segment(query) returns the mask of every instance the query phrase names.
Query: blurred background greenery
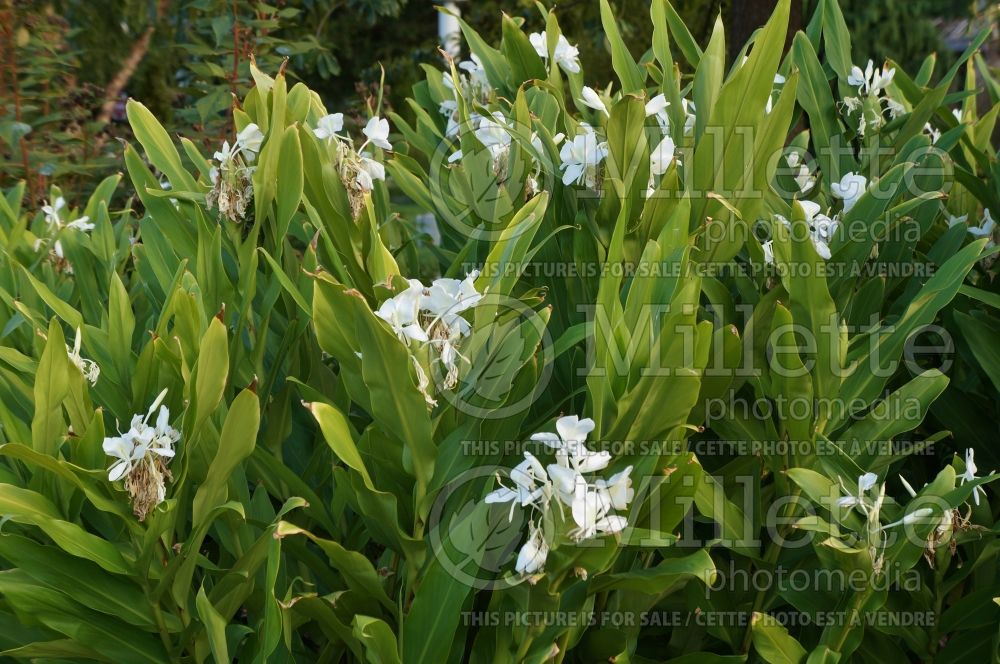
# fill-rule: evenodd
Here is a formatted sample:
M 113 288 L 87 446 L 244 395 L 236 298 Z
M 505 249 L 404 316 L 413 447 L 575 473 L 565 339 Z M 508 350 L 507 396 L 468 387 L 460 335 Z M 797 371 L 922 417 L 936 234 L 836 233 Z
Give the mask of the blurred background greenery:
M 120 147 L 116 138 L 128 138 L 123 109 L 128 96 L 142 100 L 173 132 L 200 137 L 207 149 L 231 133 L 231 103 L 250 83 L 249 60 L 252 53 L 265 71 L 275 71 L 287 57 L 287 73 L 320 93 L 329 109 L 358 113 L 378 85 L 384 68 L 388 104 L 406 115 L 400 101 L 419 78 L 422 62 L 439 66 L 437 12 L 430 0 L 51 0 L 0 0 L 0 190 L 27 178 L 30 200 L 41 202 L 51 183 L 58 183 L 71 198 L 82 196 L 104 175 L 119 168 Z M 841 0 L 854 40 L 856 61 L 891 57 L 911 70 L 928 51 L 938 51 L 946 62 L 951 51 L 961 50 L 969 22 L 982 22 L 986 10 L 997 5 L 979 0 Z M 700 41 L 705 42 L 720 12 L 732 49 L 738 49 L 775 3 L 768 0 L 673 0 L 674 5 Z M 611 78 L 610 61 L 595 0 L 568 0 L 558 3 L 563 31 L 576 40 L 591 84 L 602 84 Z M 532 29 L 543 28 L 535 0 L 466 0 L 458 3 L 464 18 L 492 42 L 499 39 L 500 11 L 524 18 Z M 619 0 L 614 3 L 626 43 L 650 43 L 648 0 Z M 796 16 L 810 16 L 817 0 L 804 0 L 793 14 L 793 30 Z

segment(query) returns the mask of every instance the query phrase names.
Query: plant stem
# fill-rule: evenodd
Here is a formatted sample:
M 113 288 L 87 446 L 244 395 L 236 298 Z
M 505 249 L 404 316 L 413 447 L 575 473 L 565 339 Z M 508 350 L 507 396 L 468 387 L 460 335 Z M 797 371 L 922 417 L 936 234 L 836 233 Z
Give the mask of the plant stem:
M 164 620 L 160 606 L 157 602 L 151 602 L 155 619 L 157 623 L 160 638 L 168 655 L 172 661 L 178 661 L 172 652 L 172 644 L 170 640 L 169 633 Z
M 778 543 L 778 539 L 769 542 L 763 561 L 771 567 L 777 562 L 781 549 Z M 752 610 L 752 613 L 760 612 L 763 607 L 767 594 L 767 589 L 761 588 L 756 594 Z M 752 623 L 748 621 L 747 626 L 741 646 L 740 652 L 744 654 L 748 652 L 752 637 Z M 788 494 L 794 499 L 798 497 L 800 490 L 797 486 Z M 787 525 L 783 530 L 778 532 L 778 538 L 783 538 L 787 531 Z M 783 516 L 787 516 L 787 510 L 795 502 L 791 502 L 783 509 Z

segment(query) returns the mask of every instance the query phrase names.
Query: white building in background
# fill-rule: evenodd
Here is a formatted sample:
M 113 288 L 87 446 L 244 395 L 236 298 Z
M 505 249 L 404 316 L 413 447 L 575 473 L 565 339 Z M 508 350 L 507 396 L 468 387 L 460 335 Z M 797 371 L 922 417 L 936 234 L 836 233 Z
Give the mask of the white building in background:
M 437 3 L 449 13 L 442 11 L 438 13 L 438 27 L 439 41 L 443 50 L 453 57 L 458 57 L 461 50 L 461 30 L 458 18 L 461 14 L 458 1 L 452 0 Z

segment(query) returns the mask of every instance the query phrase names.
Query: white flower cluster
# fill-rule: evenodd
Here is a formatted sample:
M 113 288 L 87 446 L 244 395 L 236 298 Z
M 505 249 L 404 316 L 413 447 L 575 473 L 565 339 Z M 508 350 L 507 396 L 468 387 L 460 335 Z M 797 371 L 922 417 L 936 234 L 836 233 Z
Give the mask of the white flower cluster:
M 479 274 L 474 270 L 463 280 L 441 278 L 433 281 L 430 287 L 425 287 L 418 279 L 410 279 L 408 288 L 382 303 L 375 315 L 388 323 L 399 339 L 405 343 L 412 341 L 428 344 L 436 352 L 437 360 L 445 367 L 444 389 L 452 389 L 457 384 L 459 371 L 459 360 L 464 358 L 459 351 L 459 342 L 471 332 L 471 325 L 461 314 L 478 303 L 484 296 L 476 290 L 475 281 Z M 436 403 L 426 390 L 428 382 L 419 363 L 414 361 L 422 391 L 429 405 Z
M 439 112 L 447 118 L 446 136 L 453 137 L 459 132 L 460 126 L 458 110 L 458 96 L 470 102 L 486 105 L 491 101 L 493 89 L 488 80 L 485 69 L 481 61 L 477 55 L 471 54 L 469 60 L 460 62 L 457 66 L 457 72 L 458 84 L 457 89 L 450 71 L 443 72 L 443 83 L 453 98 L 443 100 L 439 107 Z M 478 127 L 483 119 L 481 115 L 475 112 L 470 112 L 470 119 L 474 127 Z M 462 157 L 460 150 L 449 157 L 449 162 L 453 162 Z
M 856 508 L 865 516 L 866 524 L 864 536 L 876 575 L 880 573 L 884 565 L 885 536 L 884 531 L 902 525 L 909 525 L 923 521 L 933 514 L 932 508 L 919 508 L 907 514 L 901 519 L 885 525 L 881 525 L 881 510 L 884 503 L 886 488 L 885 484 L 879 485 L 877 474 L 868 471 L 857 478 L 857 493 L 853 493 L 844 486 L 842 478 L 838 478 L 844 495 L 835 502 L 839 508 L 850 511 Z
M 857 128 L 858 136 L 864 136 L 868 127 L 877 129 L 885 123 L 884 114 L 886 110 L 893 119 L 906 111 L 902 104 L 883 93 L 892 82 L 896 70 L 885 65 L 880 70 L 875 69 L 873 61 L 869 59 L 864 70 L 854 64 L 848 77 L 848 84 L 858 89 L 858 97 L 845 97 L 840 104 L 847 115 L 860 111 Z M 866 110 L 865 103 L 866 99 L 873 102 Z M 885 109 L 881 106 L 885 102 Z
M 571 140 L 567 140 L 562 146 L 560 152 L 560 169 L 563 173 L 562 178 L 563 185 L 577 184 L 582 185 L 590 189 L 598 189 L 600 181 L 598 168 L 601 162 L 607 157 L 608 147 L 606 142 L 600 141 L 592 126 L 582 123 L 580 125 L 581 132 Z
M 503 184 L 508 177 L 512 139 L 511 129 L 508 125 L 508 119 L 501 111 L 495 111 L 488 116 L 475 113 L 470 113 L 470 122 L 473 128 L 473 134 L 479 143 L 487 149 L 491 158 L 493 174 L 498 184 Z M 525 200 L 529 199 L 540 191 L 538 182 L 542 169 L 540 158 L 546 151 L 540 136 L 535 131 L 531 136 L 531 145 L 535 154 L 527 154 L 532 160 L 532 170 L 525 179 Z M 463 150 L 457 149 L 448 158 L 448 163 L 455 163 L 463 158 Z M 558 146 L 565 138 L 561 132 L 552 137 L 553 143 Z M 458 131 L 457 122 L 454 126 L 454 132 Z M 449 127 L 449 133 L 453 128 Z
M 71 349 L 67 344 L 66 349 L 70 360 L 80 371 L 84 377 L 92 386 L 96 384 L 100 374 L 100 367 L 92 360 L 81 357 L 81 350 L 82 338 L 80 328 L 77 327 L 74 345 Z
M 560 34 L 557 39 L 553 55 L 554 62 L 567 73 L 580 73 L 579 52 L 577 46 L 571 44 L 564 35 Z M 547 64 L 549 56 L 547 31 L 529 34 L 529 41 L 536 52 Z
M 802 162 L 801 155 L 797 152 L 793 151 L 786 154 L 786 161 L 791 168 L 797 169 L 797 173 L 793 177 L 801 193 L 807 193 L 815 186 L 816 180 L 808 166 Z
M 647 195 L 653 195 L 656 177 L 664 174 L 675 160 L 680 163 L 674 140 L 670 135 L 670 122 L 667 109 L 670 105 L 664 94 L 659 94 L 648 101 L 645 106 L 646 117 L 655 117 L 660 127 L 662 136 L 650 153 L 650 169 Z M 594 189 L 596 181 L 596 167 L 607 155 L 606 143 L 597 144 L 596 138 L 585 138 L 594 131 L 584 123 L 584 137 L 571 153 L 568 148 L 563 148 L 568 153 L 563 156 L 564 170 L 564 183 L 568 185 L 575 181 Z M 597 91 L 587 85 L 581 89 L 581 97 L 578 101 L 585 106 L 599 111 L 608 118 L 609 112 L 603 99 Z M 682 99 L 683 108 L 685 116 L 685 134 L 693 130 L 695 119 L 694 104 Z M 583 178 L 577 175 L 583 168 Z
M 85 215 L 69 221 L 63 221 L 66 200 L 60 195 L 51 205 L 47 203 L 42 206 L 42 210 L 47 227 L 45 237 L 37 238 L 33 246 L 36 251 L 46 244 L 51 242 L 50 258 L 52 262 L 69 274 L 73 272 L 72 267 L 65 257 L 63 247 L 59 237 L 63 230 L 69 229 L 83 233 L 87 233 L 94 229 L 94 224 L 90 222 L 90 217 Z
M 830 216 L 822 211 L 822 207 L 813 201 L 799 200 L 805 214 L 805 220 L 809 228 L 810 238 L 817 253 L 825 260 L 829 260 L 832 255 L 829 245 L 840 222 L 839 215 Z M 851 172 L 843 176 L 840 181 L 831 184 L 831 191 L 834 196 L 843 200 L 843 212 L 848 213 L 867 190 L 868 182 L 866 176 Z M 772 264 L 774 260 L 772 239 L 761 244 L 764 252 L 765 263 Z M 790 222 L 781 215 L 774 215 L 786 227 L 791 228 Z
M 531 440 L 541 442 L 554 451 L 556 462 L 545 466 L 532 453 L 524 452 L 525 459 L 508 473 L 512 486 L 506 486 L 498 475 L 497 480 L 501 487 L 485 496 L 486 503 L 511 503 L 510 520 L 517 505 L 530 511 L 528 538 L 520 549 L 515 566 L 517 572 L 524 575 L 535 575 L 543 570 L 551 544 L 542 525 L 547 520 L 551 523 L 553 504 L 557 507 L 565 520 L 564 510 L 568 508 L 574 526 L 566 533 L 574 542 L 621 532 L 627 525 L 627 518 L 614 512 L 626 510 L 634 495 L 630 475 L 632 467 L 628 467 L 607 479 L 584 476 L 607 468 L 612 458 L 607 451 L 593 452 L 584 443 L 596 425 L 592 419 L 581 419 L 577 416 L 564 416 L 556 421 L 557 434 L 547 432 L 532 434 Z
M 444 100 L 439 107 L 439 112 L 448 119 L 447 135 L 452 136 L 458 131 L 458 106 L 457 99 L 458 95 L 471 102 L 477 102 L 484 105 L 490 101 L 493 91 L 481 61 L 475 54 L 471 54 L 469 60 L 463 61 L 457 65 L 458 89 L 449 70 L 443 73 L 443 83 L 452 95 L 451 99 Z
M 388 120 L 373 115 L 362 130 L 365 140 L 356 150 L 350 136 L 342 133 L 344 122 L 343 113 L 328 114 L 319 119 L 313 131 L 314 136 L 328 145 L 335 145 L 337 170 L 341 180 L 347 190 L 354 217 L 356 218 L 363 204 L 365 194 L 374 190 L 374 180 L 385 181 L 385 169 L 382 163 L 374 159 L 370 153 L 364 151 L 370 145 L 389 151 L 393 148 L 388 139 L 390 131 Z
M 880 570 L 883 563 L 883 532 L 891 528 L 919 523 L 928 523 L 928 518 L 933 516 L 933 509 L 929 507 L 915 509 L 896 521 L 883 525 L 880 521 L 886 490 L 886 484 L 879 484 L 878 477 L 875 473 L 867 472 L 858 477 L 856 491 L 851 491 L 846 488 L 842 478 L 838 478 L 843 495 L 835 501 L 839 508 L 850 511 L 857 508 L 866 518 L 868 542 L 876 570 Z M 925 557 L 930 565 L 934 567 L 934 550 L 950 538 L 956 523 L 962 522 L 956 509 L 946 509 L 940 516 L 932 519 L 934 528 L 929 535 L 926 545 Z M 978 479 L 976 474 L 977 470 L 972 449 L 967 449 L 965 455 L 965 471 L 958 476 L 960 485 Z M 986 495 L 982 486 L 975 486 L 972 494 L 975 505 L 979 505 L 980 495 Z M 901 482 L 909 495 L 915 499 L 917 493 L 906 479 L 900 475 Z
M 104 439 L 103 445 L 104 453 L 116 459 L 108 469 L 108 479 L 112 482 L 125 479 L 125 487 L 131 498 L 134 512 L 140 520 L 144 520 L 147 514 L 165 499 L 165 483 L 171 479 L 171 474 L 167 466 L 175 454 L 175 445 L 180 441 L 180 432 L 169 425 L 169 410 L 162 402 L 168 392 L 165 388 L 157 397 L 145 415 L 135 414 L 126 433 Z M 158 407 L 159 411 L 155 424 L 151 426 L 148 422 Z
M 977 239 L 982 238 L 990 238 L 986 247 L 991 247 L 994 245 L 993 236 L 996 229 L 996 222 L 992 217 L 989 209 L 984 207 L 984 215 L 979 226 L 969 226 L 968 233 L 972 235 Z
M 238 135 L 233 145 L 226 140 L 219 151 L 215 152 L 214 158 L 219 164 L 211 166 L 210 177 L 213 187 L 206 196 L 206 203 L 209 209 L 217 206 L 221 216 L 235 223 L 239 223 L 245 220 L 248 207 L 253 198 L 252 178 L 254 167 L 250 165 L 255 161 L 264 140 L 264 135 L 255 123 L 249 123 Z
M 670 134 L 670 121 L 667 109 L 670 104 L 666 99 L 664 94 L 658 94 L 648 101 L 645 106 L 645 113 L 647 117 L 655 117 L 662 133 L 662 138 L 652 150 L 650 156 L 650 171 L 647 194 L 652 196 L 655 186 L 655 178 L 663 175 L 674 161 L 679 165 L 680 159 L 676 152 L 676 145 Z M 696 117 L 694 113 L 695 108 L 694 104 L 686 99 L 680 99 L 685 119 L 684 134 L 688 134 L 693 131 Z

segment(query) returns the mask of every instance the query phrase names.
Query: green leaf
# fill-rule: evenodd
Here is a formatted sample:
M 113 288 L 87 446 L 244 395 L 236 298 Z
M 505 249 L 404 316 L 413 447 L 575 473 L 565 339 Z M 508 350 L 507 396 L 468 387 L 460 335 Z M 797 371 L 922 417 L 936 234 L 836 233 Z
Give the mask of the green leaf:
M 842 129 L 838 119 L 835 103 L 826 75 L 811 43 L 804 33 L 798 32 L 794 38 L 792 54 L 794 62 L 801 72 L 801 80 L 798 86 L 797 97 L 799 103 L 808 115 L 811 129 L 810 133 L 815 149 L 814 153 L 821 171 L 829 182 L 838 182 L 842 174 L 839 160 L 832 157 L 831 140 L 841 135 Z
M 166 131 L 151 112 L 142 103 L 130 98 L 126 106 L 126 112 L 134 134 L 145 150 L 150 162 L 158 169 L 165 174 L 172 184 L 173 189 L 192 192 L 202 190 L 183 166 L 180 156 Z
M 120 551 L 112 543 L 85 530 L 77 524 L 62 520 L 55 506 L 41 494 L 8 484 L 0 484 L 0 513 L 14 522 L 23 523 L 37 526 L 44 532 L 62 549 L 71 555 L 93 561 L 109 572 L 120 574 L 128 574 L 130 570 Z
M 250 389 L 245 389 L 236 397 L 231 406 L 222 429 L 216 454 L 208 470 L 205 481 L 198 489 L 193 502 L 193 523 L 197 527 L 203 523 L 210 512 L 226 500 L 228 483 L 233 472 L 242 462 L 252 454 L 255 447 L 260 423 L 260 406 L 258 396 Z
M 62 403 L 69 393 L 69 372 L 76 371 L 67 354 L 66 345 L 61 326 L 54 318 L 50 325 L 44 350 L 40 359 L 34 385 L 34 416 L 32 420 L 32 446 L 37 452 L 52 456 L 56 455 L 66 430 L 65 422 L 62 411 Z
M 954 312 L 955 321 L 961 331 L 963 339 L 967 342 L 980 366 L 996 387 L 1000 391 L 1000 349 L 997 344 L 998 334 L 996 327 L 988 324 L 979 318 L 958 311 Z
M 502 44 L 501 49 L 511 67 L 515 85 L 534 79 L 545 79 L 547 74 L 545 65 L 521 29 L 510 16 L 504 13 L 502 21 Z
M 688 63 L 694 69 L 698 68 L 703 52 L 684 22 L 674 8 L 670 0 L 654 0 L 654 2 L 663 2 L 665 20 L 674 39 Z
M 542 192 L 524 205 L 513 217 L 491 249 L 484 263 L 482 273 L 476 282 L 476 287 L 479 292 L 488 292 L 494 295 L 504 296 L 509 295 L 525 267 L 522 263 L 522 257 L 526 255 L 537 230 L 543 220 L 549 199 L 549 192 Z M 519 270 L 510 269 L 510 265 L 517 265 Z
M 613 69 L 618 76 L 625 94 L 642 92 L 644 88 L 645 76 L 643 71 L 635 61 L 624 42 L 616 22 L 614 14 L 608 0 L 600 0 L 600 13 L 605 35 L 610 44 Z
M 864 418 L 854 423 L 842 434 L 837 437 L 849 447 L 854 443 L 862 445 L 874 442 L 886 444 L 900 434 L 917 428 L 923 420 L 933 401 L 944 392 L 949 383 L 949 378 L 937 370 L 928 370 L 917 376 L 874 406 Z M 857 464 L 863 468 L 877 472 L 882 470 L 882 461 L 887 466 L 893 459 L 891 448 L 872 448 L 868 454 L 857 454 Z
M 24 537 L 11 534 L 0 536 L 0 556 L 29 575 L 40 584 L 64 593 L 81 604 L 97 611 L 113 616 L 133 625 L 152 630 L 156 629 L 156 621 L 149 602 L 139 587 L 121 577 L 109 574 L 95 564 L 67 555 L 54 547 L 44 546 Z M 178 629 L 181 624 L 175 620 Z
M 44 283 L 35 278 L 27 268 L 21 265 L 24 275 L 40 298 L 51 308 L 54 313 L 74 330 L 83 326 L 83 318 L 81 314 L 64 300 L 56 294 Z
M 791 403 L 812 404 L 814 392 L 812 380 L 799 355 L 792 315 L 786 307 L 779 303 L 775 307 L 772 319 L 770 369 L 777 392 Z M 813 437 L 813 408 L 803 409 L 787 407 L 782 414 L 782 423 L 786 428 L 792 441 L 810 441 Z
M 363 645 L 367 662 L 371 664 L 401 664 L 402 662 L 397 651 L 397 643 L 395 635 L 387 623 L 379 619 L 361 615 L 356 615 L 352 622 L 353 634 Z
M 149 633 L 115 619 L 90 610 L 74 602 L 62 593 L 43 587 L 20 570 L 15 569 L 0 572 L 0 591 L 6 602 L 25 618 L 25 622 L 38 622 L 79 644 L 96 651 L 113 662 L 169 662 L 161 641 Z
M 203 586 L 199 589 L 196 599 L 196 608 L 198 615 L 204 626 L 212 654 L 216 662 L 231 662 L 228 652 L 228 646 L 225 631 L 227 620 L 217 611 L 208 598 Z
M 297 535 L 304 535 L 320 547 L 327 556 L 332 566 L 343 578 L 349 588 L 368 598 L 376 600 L 384 607 L 389 615 L 396 615 L 396 606 L 385 592 L 379 575 L 369 560 L 360 553 L 346 549 L 339 543 L 332 540 L 320 538 L 310 532 L 282 520 L 278 525 L 275 536 L 282 537 Z
M 292 217 L 298 208 L 302 197 L 304 184 L 302 154 L 297 127 L 293 125 L 286 128 L 278 157 L 277 206 L 276 224 L 277 228 L 277 237 L 282 238 L 287 234 L 289 225 Z
M 345 416 L 337 409 L 327 404 L 319 402 L 305 404 L 319 424 L 325 440 L 332 450 L 341 461 L 361 475 L 365 481 L 366 485 L 373 485 L 370 476 L 355 442 L 350 425 Z
M 845 403 L 860 399 L 869 404 L 881 391 L 888 379 L 887 370 L 891 363 L 897 362 L 909 337 L 916 331 L 933 321 L 938 312 L 954 298 L 972 266 L 979 260 L 986 240 L 980 239 L 967 245 L 945 262 L 923 286 L 893 325 L 879 328 L 871 333 L 875 336 L 858 357 L 851 356 L 847 370 L 851 372 L 845 377 L 839 398 Z
M 711 586 L 716 573 L 715 564 L 707 550 L 703 549 L 687 556 L 676 558 L 666 558 L 655 566 L 624 572 L 600 575 L 592 581 L 587 592 L 591 594 L 613 590 L 623 590 L 653 595 L 663 594 L 680 582 L 695 579 L 702 581 L 707 586 Z
M 403 624 L 402 637 L 403 660 L 407 662 L 445 662 L 453 647 L 453 636 L 460 625 L 462 607 L 472 590 L 472 584 L 455 574 L 475 574 L 480 560 L 489 544 L 492 531 L 481 527 L 487 520 L 488 505 L 481 502 L 463 514 L 455 515 L 451 524 L 435 524 L 444 531 L 438 550 L 420 576 L 420 584 L 415 593 L 413 602 Z
M 700 140 L 714 112 L 707 109 L 715 109 L 715 102 L 722 87 L 725 73 L 725 33 L 721 13 L 716 19 L 709 44 L 699 60 L 694 79 L 693 98 L 697 111 L 696 115 L 695 134 L 696 141 Z M 711 126 L 717 131 L 725 130 L 724 125 L 718 125 L 713 122 Z
M 488 80 L 491 86 L 501 91 L 509 92 L 511 69 L 502 52 L 492 47 L 467 23 L 459 17 L 458 19 L 462 32 L 471 52 L 475 54 L 481 61 Z M 437 6 L 438 11 L 450 12 L 442 6 Z
M 853 63 L 850 34 L 839 5 L 838 0 L 821 0 L 821 10 L 823 18 L 823 39 L 828 58 L 833 69 L 841 80 L 847 82 Z
M 790 241 L 790 254 L 775 252 L 782 267 L 782 280 L 790 296 L 790 307 L 794 323 L 804 328 L 810 334 L 814 351 L 810 354 L 813 391 L 818 402 L 817 426 L 821 431 L 833 416 L 831 410 L 838 400 L 841 383 L 841 339 L 839 314 L 827 287 L 823 259 L 817 254 L 806 227 L 805 214 L 801 206 L 796 201 L 793 205 L 791 232 L 778 222 L 773 224 L 776 240 L 784 246 Z
M 194 397 L 185 420 L 185 429 L 189 437 L 197 434 L 204 422 L 216 409 L 222 398 L 229 371 L 229 358 L 226 326 L 217 317 L 213 317 L 199 344 L 197 369 L 194 384 Z M 186 425 L 190 421 L 190 428 Z
M 806 658 L 806 650 L 788 633 L 787 629 L 771 616 L 755 612 L 751 620 L 753 645 L 759 655 L 770 664 L 798 664 Z

